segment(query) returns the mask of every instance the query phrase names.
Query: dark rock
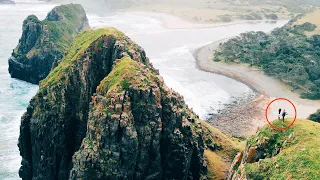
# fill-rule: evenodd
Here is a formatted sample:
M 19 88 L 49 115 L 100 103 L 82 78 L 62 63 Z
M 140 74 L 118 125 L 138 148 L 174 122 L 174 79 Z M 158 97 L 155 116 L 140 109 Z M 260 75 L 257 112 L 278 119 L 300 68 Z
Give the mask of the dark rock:
M 20 172 L 21 179 L 155 179 L 201 179 L 205 178 L 206 169 L 203 156 L 204 146 L 202 135 L 202 128 L 196 115 L 186 107 L 182 97 L 165 86 L 162 80 L 151 65 L 142 48 L 135 44 L 131 40 L 115 29 L 101 29 L 93 31 L 87 31 L 76 38 L 70 50 L 61 62 L 40 85 L 39 92 L 31 101 L 27 111 L 22 118 L 19 141 L 19 149 L 23 160 Z M 126 56 L 130 63 L 122 65 Z M 88 47 L 81 47 L 81 44 L 88 44 Z
M 75 36 L 81 31 L 89 28 L 89 26 L 86 14 L 81 5 L 70 4 L 68 5 L 63 5 L 55 7 L 47 16 L 44 21 L 39 21 L 37 17 L 33 15 L 28 16 L 26 20 L 23 23 L 23 28 L 22 37 L 20 38 L 18 46 L 14 49 L 12 55 L 9 59 L 9 72 L 13 78 L 17 78 L 32 83 L 37 84 L 48 75 L 52 68 L 58 64 L 62 58 L 66 50 L 72 42 Z M 68 13 L 73 14 L 71 17 Z

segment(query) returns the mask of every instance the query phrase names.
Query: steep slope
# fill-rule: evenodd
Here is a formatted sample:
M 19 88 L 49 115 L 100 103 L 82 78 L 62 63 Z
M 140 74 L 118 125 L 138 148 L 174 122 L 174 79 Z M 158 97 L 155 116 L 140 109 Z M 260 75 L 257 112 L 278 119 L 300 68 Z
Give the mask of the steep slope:
M 320 166 L 319 160 L 320 152 L 319 148 L 320 144 L 320 124 L 307 120 L 297 120 L 293 127 L 284 131 L 278 131 L 274 130 L 268 126 L 262 129 L 254 136 L 248 140 L 246 150 L 235 158 L 228 179 L 245 179 L 243 178 L 252 179 L 320 179 L 320 174 L 319 170 Z M 293 120 L 286 120 L 285 124 L 289 124 Z M 283 123 L 277 121 L 274 125 L 279 125 Z
M 125 58 L 116 64 L 113 70 L 100 84 L 97 88 L 97 92 L 93 98 L 93 107 L 89 114 L 88 128 L 86 137 L 83 141 L 80 150 L 75 154 L 73 162 L 74 166 L 72 173 L 72 179 L 188 179 L 200 179 L 203 166 L 203 143 L 200 122 L 196 115 L 191 112 L 184 103 L 182 97 L 165 86 L 162 79 L 156 73 L 142 65 L 128 58 Z
M 204 121 L 200 121 L 203 127 L 203 137 L 205 144 L 206 148 L 204 153 L 208 168 L 208 175 L 207 175 L 209 179 L 226 179 L 228 174 L 229 169 L 233 160 L 238 153 L 244 149 L 245 143 L 224 134 L 217 129 Z
M 55 67 L 61 60 L 65 52 L 70 45 L 77 34 L 83 30 L 89 28 L 88 20 L 85 12 L 81 5 L 73 4 L 63 5 L 55 7 L 51 12 L 49 12 L 45 20 L 41 21 L 35 16 L 30 14 L 23 23 L 23 30 L 22 35 L 17 46 L 13 51 L 12 55 L 9 59 L 9 72 L 13 78 L 17 78 L 32 83 L 37 84 L 49 74 L 53 66 Z
M 40 90 L 31 101 L 27 111 L 22 118 L 19 141 L 19 149 L 23 159 L 19 174 L 24 179 L 68 179 L 70 173 L 70 179 L 104 179 L 112 177 L 116 179 L 130 178 L 143 179 L 198 179 L 205 178 L 206 171 L 203 154 L 204 147 L 201 124 L 196 115 L 188 109 L 180 95 L 167 88 L 146 57 L 142 48 L 137 45 L 122 33 L 112 28 L 84 32 L 76 38 L 68 52 L 59 65 L 40 84 Z

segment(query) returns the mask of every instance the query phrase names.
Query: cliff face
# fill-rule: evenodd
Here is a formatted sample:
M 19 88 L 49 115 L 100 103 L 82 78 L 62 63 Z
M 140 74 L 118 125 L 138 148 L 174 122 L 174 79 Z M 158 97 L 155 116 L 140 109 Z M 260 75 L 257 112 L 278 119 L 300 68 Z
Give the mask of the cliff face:
M 45 20 L 39 21 L 37 17 L 33 15 L 28 16 L 23 23 L 23 31 L 17 47 L 13 51 L 12 55 L 9 59 L 9 72 L 13 78 L 17 78 L 29 82 L 36 84 L 47 76 L 54 65 L 54 68 L 61 60 L 65 52 L 70 45 L 77 34 L 81 31 L 90 27 L 85 12 L 81 5 L 71 4 L 68 5 L 63 5 L 55 7 L 51 12 L 49 12 Z
M 149 62 L 141 48 L 120 32 L 114 29 L 101 29 L 93 31 L 86 31 L 77 37 L 66 55 L 58 66 L 41 82 L 39 92 L 31 101 L 27 111 L 22 118 L 19 141 L 19 148 L 23 159 L 19 174 L 24 179 L 104 179 L 108 178 L 117 179 L 196 179 L 205 178 L 206 169 L 204 165 L 203 153 L 204 149 L 201 124 L 196 115 L 187 108 L 181 96 L 166 87 L 161 78 Z

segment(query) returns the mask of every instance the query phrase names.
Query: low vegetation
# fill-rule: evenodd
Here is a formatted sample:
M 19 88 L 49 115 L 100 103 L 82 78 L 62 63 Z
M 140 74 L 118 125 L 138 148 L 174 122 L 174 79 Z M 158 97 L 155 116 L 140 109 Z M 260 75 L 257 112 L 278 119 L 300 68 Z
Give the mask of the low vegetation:
M 226 179 L 227 174 L 229 170 L 231 163 L 236 154 L 241 151 L 244 147 L 244 142 L 242 142 L 237 139 L 228 136 L 222 133 L 217 129 L 210 125 L 204 121 L 201 122 L 203 129 L 204 135 L 204 139 L 206 146 L 205 155 L 208 165 L 208 177 L 211 179 Z
M 104 28 L 106 29 L 90 30 L 86 30 L 76 37 L 68 51 L 67 55 L 63 58 L 60 64 L 50 72 L 46 79 L 42 80 L 40 84 L 40 88 L 43 87 L 43 88 L 51 84 L 54 84 L 60 81 L 68 71 L 70 67 L 82 58 L 82 56 L 81 56 L 84 52 L 92 43 L 93 42 L 99 38 L 104 35 L 113 36 L 117 38 L 118 39 L 124 38 L 126 36 L 124 34 L 114 28 Z
M 302 16 L 299 16 L 281 28 L 277 28 L 269 34 L 262 32 L 250 32 L 244 33 L 237 37 L 231 39 L 225 43 L 221 44 L 219 48 L 214 53 L 214 61 L 220 61 L 242 63 L 246 63 L 259 68 L 267 74 L 280 80 L 300 93 L 303 98 L 316 99 L 320 99 L 320 46 L 319 42 L 320 38 L 320 35 L 316 34 L 310 35 L 319 27 L 311 22 L 306 22 Z M 318 17 L 320 14 L 318 11 Z
M 255 163 L 247 163 L 245 167 L 245 171 L 247 179 L 319 179 L 320 175 L 319 169 L 320 165 L 318 161 L 320 154 L 319 145 L 320 147 L 320 124 L 306 120 L 297 120 L 293 127 L 284 131 L 277 131 L 268 126 L 259 131 L 258 135 L 251 138 L 252 146 L 255 146 L 254 142 L 262 142 L 259 140 L 267 138 L 269 139 L 268 149 L 267 152 L 272 155 Z M 288 124 L 293 120 L 289 119 L 284 123 Z M 283 122 L 275 122 L 275 124 L 280 124 Z
M 309 119 L 316 122 L 320 123 L 320 108 L 317 112 L 311 115 L 310 115 Z
M 73 5 L 61 5 L 54 8 L 51 12 L 55 12 L 58 14 L 55 16 L 61 16 L 61 17 L 57 19 L 53 19 L 48 15 L 46 19 L 42 21 L 42 24 L 47 26 L 50 35 L 48 40 L 55 44 L 58 48 L 62 50 L 66 50 L 69 46 L 75 37 L 79 32 L 80 26 L 83 23 L 84 19 L 83 15 L 85 15 L 85 11 L 83 9 L 81 5 L 75 4 L 71 4 Z
M 121 59 L 115 66 L 113 70 L 105 79 L 101 81 L 101 83 L 97 89 L 97 91 L 106 93 L 115 89 L 121 90 L 125 90 L 132 86 L 136 87 L 140 89 L 147 89 L 152 85 L 156 75 L 148 69 L 142 67 L 142 65 L 128 57 L 124 57 L 126 58 Z

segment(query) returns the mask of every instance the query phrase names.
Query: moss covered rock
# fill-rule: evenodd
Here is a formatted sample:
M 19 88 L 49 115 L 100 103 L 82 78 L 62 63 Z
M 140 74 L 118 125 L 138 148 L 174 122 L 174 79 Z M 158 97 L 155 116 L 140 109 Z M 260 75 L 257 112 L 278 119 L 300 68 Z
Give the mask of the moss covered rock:
M 198 118 L 185 104 L 181 96 L 165 86 L 162 79 L 151 65 L 142 48 L 137 45 L 122 33 L 113 28 L 85 31 L 75 39 L 68 52 L 59 65 L 41 82 L 39 91 L 30 104 L 27 111 L 22 118 L 19 141 L 19 148 L 23 159 L 19 175 L 24 179 L 152 179 L 198 179 L 205 178 L 206 170 L 203 154 L 204 146 L 202 135 L 202 127 Z
M 319 123 L 314 122 L 307 120 L 297 120 L 295 124 L 289 129 L 282 131 L 275 130 L 268 126 L 263 128 L 254 136 L 248 140 L 246 149 L 241 156 L 241 162 L 239 158 L 234 160 L 228 179 L 238 180 L 239 179 L 316 179 L 320 179 L 320 173 L 319 171 L 320 165 L 318 160 L 320 155 L 320 149 L 319 151 L 320 142 L 319 138 L 320 134 L 320 127 Z M 292 121 L 292 119 L 287 119 L 283 124 L 281 120 L 273 122 L 274 126 L 289 125 Z
M 9 59 L 9 72 L 13 78 L 17 78 L 31 83 L 38 84 L 40 80 L 44 79 L 49 73 L 60 61 L 73 40 L 82 30 L 89 29 L 88 19 L 84 10 L 81 5 L 73 4 L 63 5 L 55 7 L 52 11 L 49 12 L 45 20 L 41 21 L 34 15 L 31 15 L 26 18 L 23 23 L 23 28 L 22 37 L 20 38 L 18 46 L 14 49 L 12 55 Z

